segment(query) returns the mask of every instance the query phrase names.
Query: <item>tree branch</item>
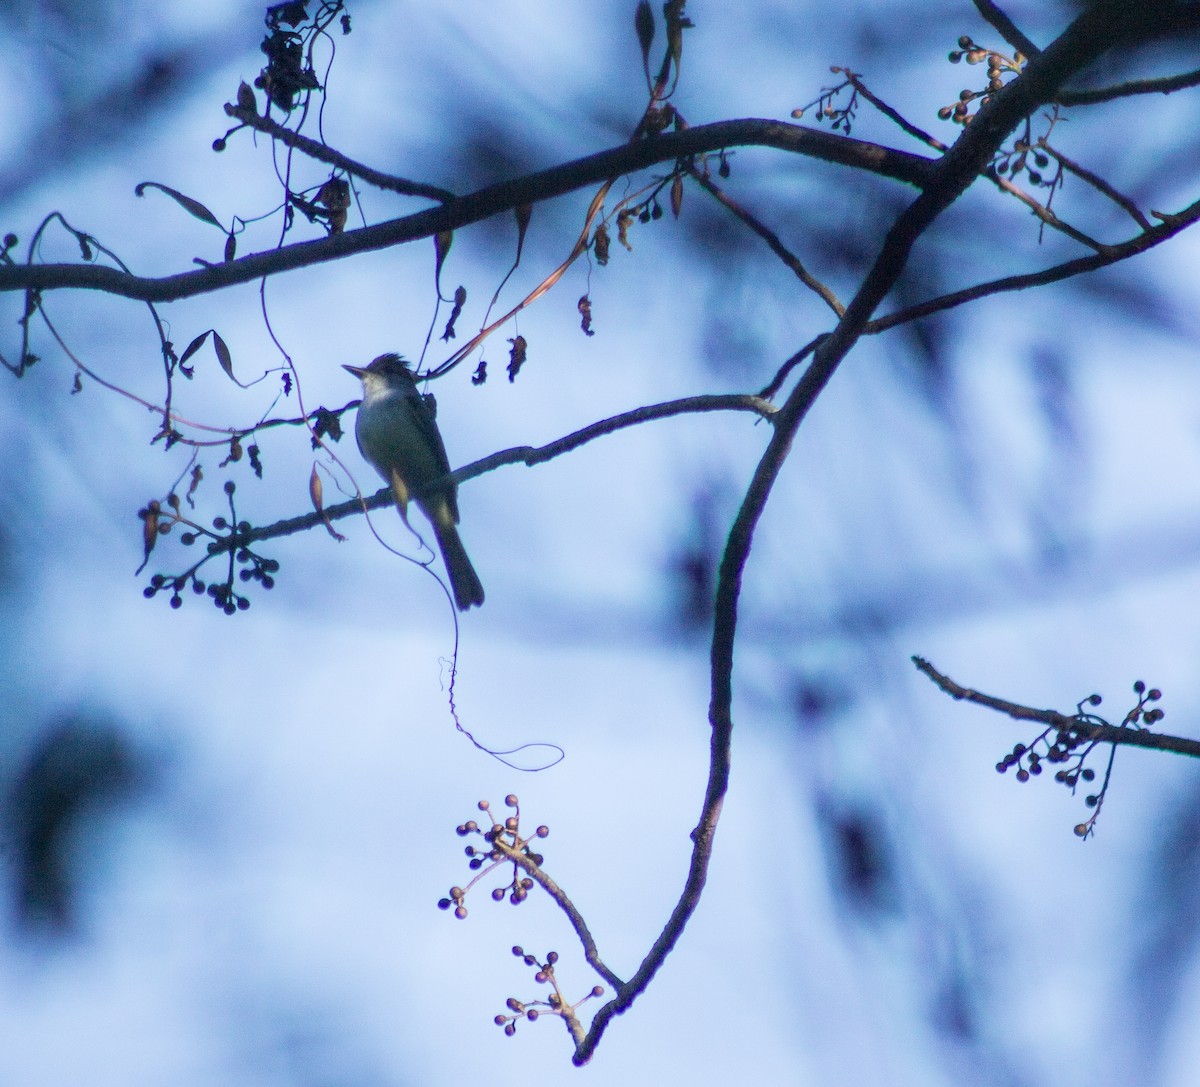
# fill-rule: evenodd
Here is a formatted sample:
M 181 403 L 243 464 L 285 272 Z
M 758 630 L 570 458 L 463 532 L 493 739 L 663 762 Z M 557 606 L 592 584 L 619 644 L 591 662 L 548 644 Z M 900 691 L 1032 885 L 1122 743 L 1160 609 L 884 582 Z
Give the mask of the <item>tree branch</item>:
M 406 195 L 423 197 L 445 203 L 457 198 L 452 191 L 428 184 L 394 176 L 357 162 L 324 144 L 286 127 L 267 116 L 226 103 L 224 108 L 227 115 L 252 128 L 317 161 L 323 162 L 358 178 L 379 189 Z
M 1027 58 L 1037 56 L 1041 51 L 1013 22 L 1010 17 L 991 0 L 972 0 L 982 17 L 1000 33 L 1005 40 Z
M 912 659 L 913 664 L 942 690 L 956 700 L 965 700 L 1005 714 L 1017 720 L 1033 721 L 1064 731 L 1070 730 L 1091 741 L 1153 749 L 1200 758 L 1200 741 L 1138 729 L 1096 723 L 1076 715 L 1064 714 L 1058 711 L 1037 709 L 992 696 L 961 686 L 939 671 L 929 661 L 915 655 Z
M 1026 115 L 1052 98 L 1062 83 L 1132 32 L 1144 29 L 1142 14 L 1122 7 L 1102 4 L 1083 13 L 1045 51 L 1030 60 L 1022 74 L 989 99 L 945 156 L 937 162 L 921 195 L 898 217 L 860 288 L 833 332 L 816 347 L 813 360 L 775 417 L 775 428 L 733 523 L 719 565 L 711 646 L 710 767 L 700 818 L 692 834 L 694 845 L 684 888 L 662 932 L 625 989 L 597 1012 L 584 1042 L 578 1046 L 573 1059 L 578 1066 L 589 1060 L 612 1017 L 625 1011 L 649 983 L 679 939 L 697 905 L 705 883 L 715 835 L 729 781 L 732 728 L 732 670 L 740 588 L 755 529 L 803 419 L 843 359 L 863 334 L 872 313 L 898 279 L 916 242 L 925 229 L 983 173 L 1003 141 Z
M 750 394 L 715 394 L 690 397 L 637 408 L 591 424 L 543 446 L 519 446 L 496 452 L 456 470 L 451 476 L 458 484 L 509 464 L 522 464 L 531 467 L 565 454 L 595 439 L 638 424 L 679 415 L 723 411 L 745 411 L 770 420 L 778 409 L 766 399 Z M 371 496 L 355 497 L 336 505 L 221 538 L 214 546 L 215 553 L 234 550 L 254 543 L 307 531 L 334 521 L 384 507 L 395 501 L 390 487 L 383 487 Z M 429 486 L 436 487 L 442 480 L 435 480 Z
M 1107 102 L 1124 97 L 1156 93 L 1169 94 L 1175 91 L 1200 85 L 1200 69 L 1168 77 L 1135 80 L 1110 87 L 1090 90 L 1062 91 L 1055 98 L 1056 103 L 1066 106 L 1087 105 Z
M 142 301 L 167 302 L 208 293 L 280 273 L 435 236 L 528 204 L 545 201 L 578 189 L 656 165 L 736 146 L 770 147 L 870 172 L 921 188 L 926 183 L 935 160 L 909 153 L 776 120 L 742 119 L 697 126 L 644 139 L 516 179 L 503 181 L 437 206 L 396 219 L 238 258 L 229 262 L 160 278 L 144 278 L 94 264 L 0 264 L 0 292 L 19 290 L 92 289 Z
M 692 178 L 763 240 L 780 259 L 805 285 L 822 299 L 839 318 L 844 312 L 844 307 L 832 290 L 806 270 L 801 261 L 785 247 L 777 235 L 746 210 L 701 172 L 693 168 L 689 173 Z

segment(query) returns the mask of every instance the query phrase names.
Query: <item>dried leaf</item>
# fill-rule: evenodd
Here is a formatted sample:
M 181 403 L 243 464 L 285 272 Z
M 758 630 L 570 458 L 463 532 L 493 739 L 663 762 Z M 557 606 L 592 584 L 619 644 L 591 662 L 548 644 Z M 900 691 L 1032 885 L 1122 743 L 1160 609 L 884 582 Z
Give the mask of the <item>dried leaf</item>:
M 453 231 L 444 231 L 436 234 L 434 238 L 435 244 L 435 287 L 440 297 L 440 276 L 444 262 L 453 242 Z
M 214 347 L 218 361 L 222 368 L 230 379 L 236 381 L 233 372 L 231 356 L 228 347 L 218 333 L 214 330 L 212 334 L 213 336 Z
M 640 0 L 635 13 L 635 29 L 643 59 L 644 68 L 648 71 L 650 49 L 655 35 L 655 22 L 653 12 L 649 0 Z
M 676 174 L 673 180 L 670 193 L 670 205 L 674 218 L 678 220 L 680 213 L 682 204 L 684 188 L 682 174 Z
M 193 339 L 188 345 L 179 360 L 180 367 L 186 363 L 188 359 L 198 351 L 210 334 L 212 330 L 208 330 Z
M 527 203 L 519 206 L 514 210 L 518 227 L 518 240 L 515 265 L 519 265 L 526 233 L 532 214 L 532 204 Z
M 142 197 L 146 188 L 155 188 L 169 196 L 195 217 L 223 230 L 224 228 L 211 211 L 201 203 L 167 186 L 153 182 L 141 182 L 135 188 L 135 195 Z
M 309 486 L 310 496 L 314 509 L 320 517 L 327 530 L 334 539 L 344 543 L 345 537 L 335 530 L 324 509 L 323 502 L 323 484 L 319 474 L 317 465 L 314 463 L 310 476 Z
M 253 88 L 243 80 L 239 86 L 237 93 L 237 102 L 238 108 L 244 112 L 258 114 L 256 98 Z

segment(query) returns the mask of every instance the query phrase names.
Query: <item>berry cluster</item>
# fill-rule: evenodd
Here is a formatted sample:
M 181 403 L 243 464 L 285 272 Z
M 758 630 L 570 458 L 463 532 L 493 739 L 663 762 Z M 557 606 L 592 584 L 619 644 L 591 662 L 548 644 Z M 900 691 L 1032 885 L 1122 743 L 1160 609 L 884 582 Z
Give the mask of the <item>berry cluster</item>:
M 237 520 L 233 499 L 236 488 L 232 481 L 227 481 L 223 487 L 230 505 L 230 518 L 219 516 L 213 519 L 211 530 L 183 517 L 179 497 L 173 493 L 168 496 L 165 505 L 154 499 L 139 514 L 143 521 L 145 546 L 147 559 L 158 537 L 168 535 L 177 524 L 186 528 L 179 536 L 182 545 L 193 546 L 204 536 L 208 541 L 205 556 L 181 573 L 174 575 L 154 574 L 142 594 L 150 600 L 162 592 L 170 592 L 169 605 L 176 609 L 182 606 L 184 590 L 190 585 L 196 596 L 207 595 L 216 607 L 228 615 L 248 609 L 251 601 L 234 589 L 235 580 L 244 583 L 256 581 L 266 590 L 273 588 L 279 567 L 277 560 L 260 556 L 239 540 L 248 536 L 252 529 L 250 522 Z M 227 556 L 226 577 L 221 581 L 207 583 L 197 575 L 203 566 L 223 553 Z
M 1016 780 L 1023 783 L 1043 773 L 1043 763 L 1055 765 L 1054 781 L 1070 789 L 1073 796 L 1080 782 L 1089 784 L 1096 779 L 1095 769 L 1084 764 L 1092 752 L 1105 741 L 1094 737 L 1096 726 L 1113 727 L 1109 721 L 1084 707 L 1095 708 L 1103 702 L 1100 694 L 1093 694 L 1077 703 L 1077 711 L 1064 726 L 1050 725 L 1029 744 L 1019 743 L 995 765 L 1001 775 L 1016 766 Z M 1152 726 L 1163 718 L 1164 712 L 1159 706 L 1148 707 L 1162 698 L 1162 692 L 1156 688 L 1149 688 L 1139 679 L 1132 687 L 1138 699 L 1118 727 L 1139 729 Z M 1074 826 L 1074 833 L 1083 840 L 1091 836 L 1109 786 L 1117 744 L 1109 742 L 1110 752 L 1101 788 L 1085 795 L 1084 803 L 1092 812 L 1088 819 Z
M 517 1021 L 524 1019 L 534 1023 L 542 1013 L 558 1015 L 571 1022 L 576 1021 L 576 1009 L 588 1000 L 602 996 L 605 991 L 603 986 L 596 985 L 584 997 L 572 1004 L 566 1003 L 556 978 L 554 968 L 559 956 L 555 951 L 548 951 L 544 964 L 518 946 L 513 946 L 512 955 L 522 959 L 526 966 L 536 967 L 534 979 L 538 984 L 550 984 L 554 989 L 545 1001 L 539 1000 L 527 1002 L 511 997 L 505 1002 L 510 1014 L 497 1014 L 494 1019 L 496 1025 L 502 1026 L 507 1037 L 515 1035 Z
M 1027 61 L 1019 52 L 1010 58 L 998 52 L 981 47 L 968 36 L 964 35 L 958 39 L 959 50 L 949 52 L 948 59 L 953 63 L 959 63 L 964 60 L 973 66 L 987 61 L 987 85 L 984 90 L 978 91 L 967 89 L 962 90 L 957 101 L 938 110 L 938 117 L 943 120 L 951 120 L 958 124 L 966 125 L 971 119 L 971 103 L 986 104 L 990 95 L 1003 89 L 1005 75 L 1019 74 Z
M 796 119 L 802 118 L 808 110 L 815 108 L 814 119 L 819 123 L 823 120 L 830 121 L 832 130 L 841 131 L 847 136 L 851 134 L 852 125 L 856 117 L 859 105 L 858 75 L 847 68 L 832 65 L 830 71 L 835 74 L 844 74 L 847 78 L 837 86 L 823 88 L 818 98 L 805 106 L 792 110 L 791 116 Z M 848 86 L 851 90 L 849 98 L 843 105 L 835 105 L 836 100 Z
M 527 872 L 539 869 L 544 859 L 542 855 L 531 850 L 530 843 L 533 839 L 543 839 L 549 835 L 549 828 L 543 825 L 537 827 L 531 837 L 521 836 L 519 824 L 520 815 L 518 798 L 512 793 L 505 798 L 505 805 L 514 811 L 501 822 L 494 821 L 486 831 L 473 819 L 459 825 L 455 832 L 461 837 L 477 834 L 487 845 L 486 849 L 471 845 L 465 847 L 469 868 L 476 874 L 466 887 L 450 887 L 449 896 L 439 900 L 438 907 L 446 911 L 453 906 L 456 919 L 465 919 L 468 913 L 465 896 L 480 880 L 505 863 L 513 865 L 511 881 L 490 891 L 493 901 L 499 902 L 507 898 L 514 905 L 518 905 L 527 898 L 535 882 Z M 490 802 L 481 799 L 478 803 L 479 811 L 490 814 Z

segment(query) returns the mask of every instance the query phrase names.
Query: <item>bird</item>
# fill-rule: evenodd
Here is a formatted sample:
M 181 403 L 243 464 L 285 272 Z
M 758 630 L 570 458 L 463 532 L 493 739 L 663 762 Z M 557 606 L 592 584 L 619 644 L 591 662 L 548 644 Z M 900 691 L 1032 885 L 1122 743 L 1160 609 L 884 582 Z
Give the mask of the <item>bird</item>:
M 406 360 L 396 353 L 378 355 L 367 367 L 342 366 L 362 382 L 363 398 L 356 415 L 355 434 L 360 452 L 392 489 L 395 501 L 406 524 L 409 499 L 413 500 L 429 520 L 446 567 L 455 604 L 461 612 L 484 602 L 484 590 L 456 529 L 459 522 L 456 482 L 451 478 L 448 457 L 436 421 L 432 398 L 419 393 L 415 376 Z

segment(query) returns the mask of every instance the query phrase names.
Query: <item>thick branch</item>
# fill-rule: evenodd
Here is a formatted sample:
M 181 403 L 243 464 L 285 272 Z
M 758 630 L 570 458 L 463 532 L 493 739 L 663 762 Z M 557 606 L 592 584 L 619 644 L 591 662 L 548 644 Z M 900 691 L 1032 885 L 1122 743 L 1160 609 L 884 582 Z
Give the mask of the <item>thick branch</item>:
M 136 277 L 110 267 L 90 264 L 0 265 L 0 292 L 18 290 L 93 289 L 141 301 L 168 302 L 219 290 L 279 273 L 418 240 L 460 228 L 526 204 L 544 201 L 581 188 L 659 164 L 737 146 L 765 146 L 871 172 L 919 187 L 928 179 L 933 159 L 780 121 L 744 119 L 697 126 L 618 147 L 517 179 L 503 181 L 441 205 L 389 221 L 242 257 L 222 264 L 161 278 Z
M 1047 49 L 1031 60 L 1020 77 L 995 94 L 936 166 L 923 192 L 897 219 L 867 277 L 833 332 L 817 347 L 811 364 L 775 417 L 775 428 L 731 529 L 719 567 L 711 651 L 710 767 L 700 819 L 692 833 L 694 845 L 683 891 L 663 930 L 624 991 L 598 1011 L 586 1038 L 573 1058 L 576 1065 L 588 1061 L 612 1017 L 625 1011 L 648 984 L 678 940 L 698 904 L 706 879 L 715 834 L 729 780 L 732 725 L 732 670 L 740 588 L 755 528 L 801 423 L 842 360 L 863 334 L 872 313 L 899 278 L 914 245 L 924 230 L 982 174 L 1005 138 L 1029 113 L 1052 98 L 1062 83 L 1132 32 L 1145 32 L 1145 10 L 1103 3 L 1085 12 Z

